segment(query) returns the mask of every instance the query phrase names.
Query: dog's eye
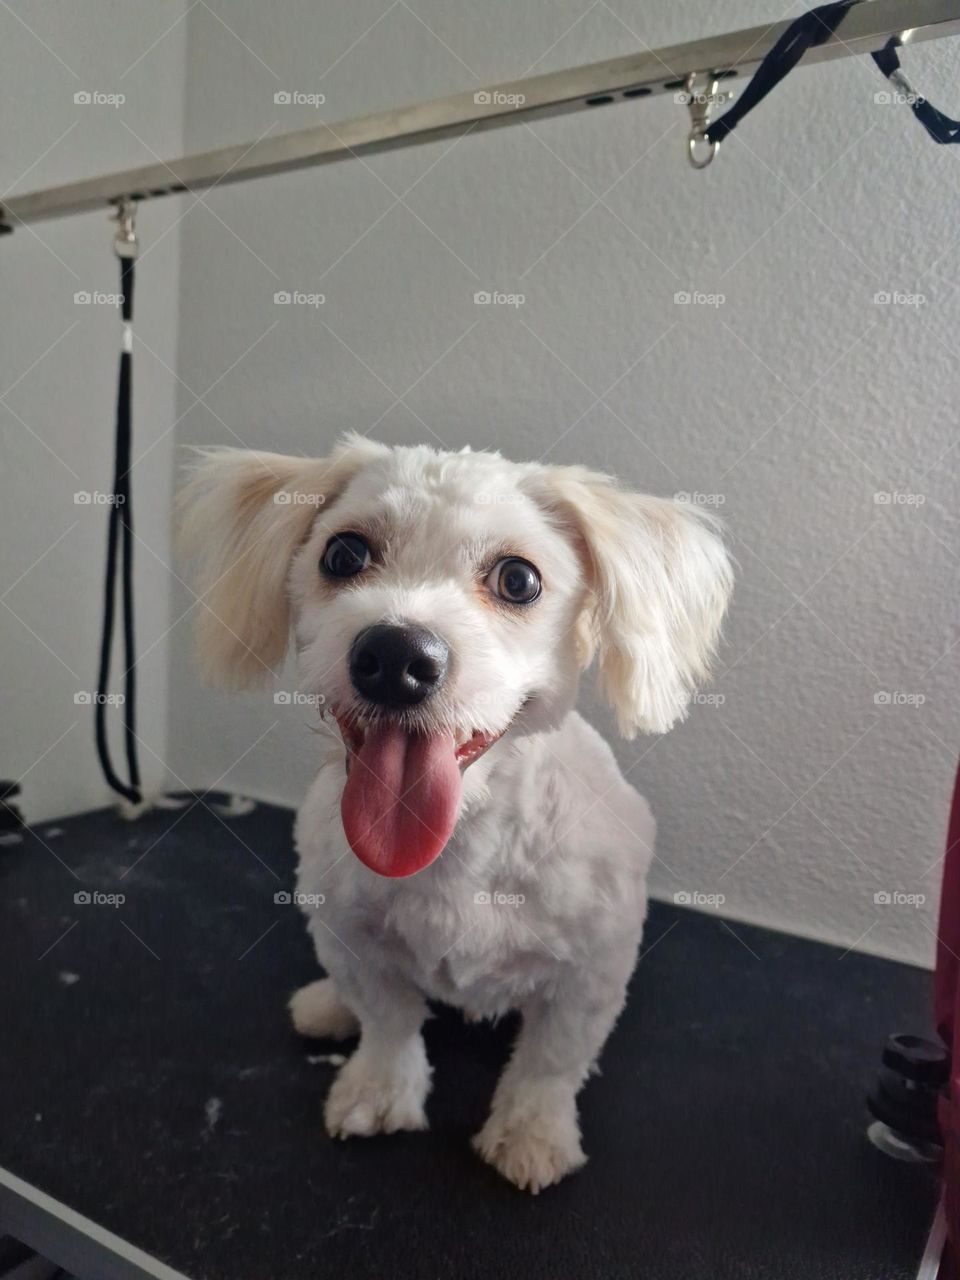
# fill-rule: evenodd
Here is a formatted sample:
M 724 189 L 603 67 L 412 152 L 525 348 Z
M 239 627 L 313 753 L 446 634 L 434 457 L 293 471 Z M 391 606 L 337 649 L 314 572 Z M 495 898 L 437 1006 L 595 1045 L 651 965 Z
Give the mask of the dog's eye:
M 501 560 L 493 568 L 487 578 L 487 584 L 501 599 L 514 604 L 529 604 L 537 599 L 541 591 L 541 580 L 538 572 L 533 565 L 522 559 L 514 557 Z
M 353 532 L 346 532 L 332 536 L 327 544 L 321 562 L 324 572 L 333 577 L 349 577 L 357 574 L 367 567 L 371 559 L 369 546 L 363 537 Z

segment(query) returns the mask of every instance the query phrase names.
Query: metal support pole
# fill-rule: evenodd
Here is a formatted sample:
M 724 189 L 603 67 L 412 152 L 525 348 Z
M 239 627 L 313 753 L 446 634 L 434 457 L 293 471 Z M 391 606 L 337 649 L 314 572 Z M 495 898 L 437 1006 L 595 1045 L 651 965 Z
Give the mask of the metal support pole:
M 751 75 L 790 23 L 780 22 L 519 80 L 241 144 L 12 197 L 0 206 L 0 230 L 10 231 L 18 224 L 93 210 L 125 200 L 136 201 L 324 164 L 466 133 L 527 122 L 579 110 L 592 110 L 665 92 L 682 93 L 692 74 L 720 81 Z M 960 34 L 960 0 L 870 0 L 853 6 L 829 40 L 807 52 L 803 66 L 880 50 L 893 36 L 904 44 Z

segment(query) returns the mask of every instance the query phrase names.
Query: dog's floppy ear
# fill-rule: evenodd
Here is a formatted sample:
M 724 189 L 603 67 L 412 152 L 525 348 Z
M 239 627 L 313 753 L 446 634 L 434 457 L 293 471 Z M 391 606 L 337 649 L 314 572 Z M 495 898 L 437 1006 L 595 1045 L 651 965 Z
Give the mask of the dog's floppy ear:
M 291 621 L 287 582 L 292 557 L 309 532 L 319 510 L 333 501 L 361 466 L 386 452 L 386 447 L 353 435 L 345 437 L 328 458 L 312 459 L 228 448 L 201 450 L 178 497 L 179 520 L 178 541 L 184 553 L 197 561 L 197 639 L 203 673 L 211 681 L 236 688 L 263 682 L 285 656 Z
M 731 564 L 719 533 L 719 521 L 687 503 L 626 492 L 609 477 L 580 467 L 559 466 L 541 469 L 540 502 L 574 534 L 586 564 L 589 588 L 580 625 L 585 666 L 597 651 L 601 692 L 615 711 L 621 734 L 631 739 L 638 731 L 664 732 L 685 716 L 691 695 L 708 671 L 734 581 Z

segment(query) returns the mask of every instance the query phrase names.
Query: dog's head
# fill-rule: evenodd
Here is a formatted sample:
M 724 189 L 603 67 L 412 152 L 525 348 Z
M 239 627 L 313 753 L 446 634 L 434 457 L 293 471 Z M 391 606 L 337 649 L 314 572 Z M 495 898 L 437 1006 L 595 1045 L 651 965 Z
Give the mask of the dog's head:
M 341 805 L 346 836 L 361 861 L 384 876 L 410 875 L 430 863 L 447 843 L 461 809 L 463 773 L 506 733 L 515 736 L 554 727 L 574 703 L 580 671 L 597 656 L 601 690 L 615 711 L 621 733 L 663 732 L 684 716 L 692 691 L 707 671 L 733 581 L 730 565 L 713 521 L 687 505 L 624 491 L 607 477 L 578 467 L 513 464 L 496 454 L 388 447 L 349 435 L 329 457 L 317 460 L 234 450 L 205 452 L 182 495 L 184 543 L 200 562 L 199 645 L 205 669 L 217 681 L 243 687 L 269 677 L 286 652 L 291 630 L 296 635 L 302 692 L 317 695 L 337 720 L 347 753 L 348 774 Z

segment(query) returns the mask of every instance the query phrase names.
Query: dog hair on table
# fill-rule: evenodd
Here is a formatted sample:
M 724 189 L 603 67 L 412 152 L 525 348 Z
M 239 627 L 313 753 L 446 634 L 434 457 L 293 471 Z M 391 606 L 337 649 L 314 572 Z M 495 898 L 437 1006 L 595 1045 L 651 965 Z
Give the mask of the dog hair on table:
M 692 693 L 707 674 L 733 581 L 716 520 L 688 504 L 629 492 L 606 476 L 579 466 L 512 463 L 496 453 L 387 446 L 350 434 L 324 459 L 229 449 L 202 451 L 181 495 L 183 542 L 198 566 L 200 658 L 208 678 L 237 688 L 268 681 L 295 638 L 300 692 L 321 706 L 331 741 L 296 821 L 298 886 L 317 956 L 326 975 L 295 993 L 290 1003 L 294 1025 L 306 1036 L 360 1039 L 328 1092 L 325 1126 L 337 1138 L 425 1128 L 431 1072 L 420 1031 L 432 999 L 481 1019 L 520 1010 L 521 1028 L 474 1146 L 480 1155 L 515 1185 L 536 1192 L 584 1164 L 575 1098 L 620 1013 L 640 943 L 655 825 L 647 803 L 623 778 L 608 744 L 574 709 L 580 673 L 592 662 L 623 737 L 665 732 L 685 716 Z

